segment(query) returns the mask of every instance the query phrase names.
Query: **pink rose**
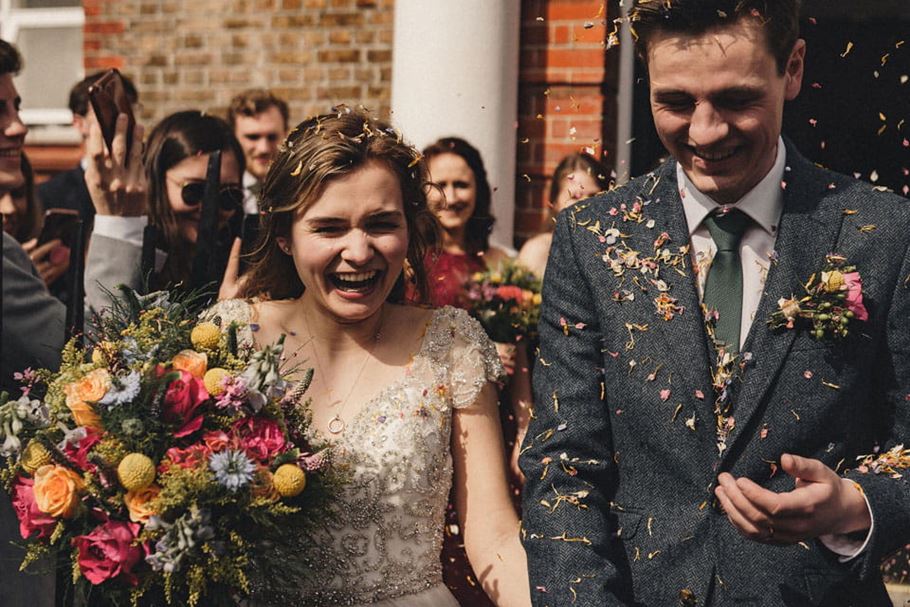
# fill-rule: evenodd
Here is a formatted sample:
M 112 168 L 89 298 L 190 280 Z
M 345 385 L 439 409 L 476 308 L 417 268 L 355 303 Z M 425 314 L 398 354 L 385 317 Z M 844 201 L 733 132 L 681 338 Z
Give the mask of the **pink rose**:
M 203 445 L 198 444 L 182 449 L 175 447 L 168 449 L 159 467 L 159 472 L 165 472 L 169 467 L 172 464 L 184 469 L 194 467 L 206 460 L 209 454 L 208 449 Z
M 250 456 L 263 462 L 269 460 L 285 449 L 285 438 L 280 426 L 272 420 L 251 417 L 247 417 L 235 423 L 232 429 L 239 439 L 240 447 L 246 451 Z
M 132 570 L 137 564 L 143 562 L 144 552 L 142 546 L 133 545 L 141 525 L 117 521 L 108 521 L 95 528 L 90 534 L 74 537 L 72 542 L 78 551 L 78 564 L 83 575 L 94 585 L 122 576 L 125 581 L 134 586 L 139 582 Z
M 85 437 L 80 440 L 77 444 L 67 443 L 63 450 L 70 460 L 81 470 L 95 472 L 96 466 L 88 461 L 88 456 L 91 450 L 101 439 L 102 434 L 93 428 L 87 427 Z
M 166 391 L 163 407 L 163 417 L 165 421 L 180 426 L 173 436 L 178 438 L 191 434 L 201 427 L 203 419 L 202 415 L 196 415 L 197 410 L 209 397 L 203 381 L 184 371 L 180 370 L 178 379 L 173 380 L 169 385 Z
M 861 321 L 868 321 L 868 313 L 863 303 L 862 282 L 859 273 L 854 271 L 844 274 L 844 278 L 847 288 L 846 303 L 847 309 L 853 312 L 855 318 Z
M 203 441 L 208 449 L 210 451 L 214 453 L 220 452 L 232 444 L 232 437 L 223 431 L 219 430 L 206 432 L 203 436 Z
M 44 538 L 50 536 L 57 522 L 56 518 L 40 511 L 37 506 L 34 495 L 33 486 L 34 480 L 21 476 L 16 479 L 12 494 L 12 504 L 19 522 L 20 535 L 24 539 L 28 539 L 34 531 L 38 532 L 37 538 Z

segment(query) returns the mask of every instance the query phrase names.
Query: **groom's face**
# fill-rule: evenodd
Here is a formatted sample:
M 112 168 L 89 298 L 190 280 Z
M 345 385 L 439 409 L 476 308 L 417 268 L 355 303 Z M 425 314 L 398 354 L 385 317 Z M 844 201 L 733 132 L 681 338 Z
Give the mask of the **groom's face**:
M 781 127 L 784 101 L 797 97 L 801 85 L 805 44 L 801 39 L 795 46 L 782 75 L 765 41 L 765 32 L 756 20 L 744 19 L 734 24 L 697 35 L 657 32 L 649 42 L 647 56 L 651 90 L 651 107 L 657 131 L 664 145 L 679 162 L 687 175 L 698 189 L 722 204 L 734 203 L 751 190 L 768 172 L 774 164 Z

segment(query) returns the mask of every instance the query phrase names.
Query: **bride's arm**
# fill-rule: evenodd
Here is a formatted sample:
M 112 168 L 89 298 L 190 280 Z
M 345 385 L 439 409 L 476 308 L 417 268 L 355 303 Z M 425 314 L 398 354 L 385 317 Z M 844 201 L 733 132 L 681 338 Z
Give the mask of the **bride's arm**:
M 472 567 L 488 596 L 500 607 L 531 605 L 525 552 L 519 540 L 519 521 L 509 498 L 502 436 L 499 419 L 496 390 L 492 384 L 487 384 L 480 393 L 476 402 L 468 407 L 453 411 L 452 451 L 455 474 L 454 481 L 456 507 L 464 534 L 466 550 Z

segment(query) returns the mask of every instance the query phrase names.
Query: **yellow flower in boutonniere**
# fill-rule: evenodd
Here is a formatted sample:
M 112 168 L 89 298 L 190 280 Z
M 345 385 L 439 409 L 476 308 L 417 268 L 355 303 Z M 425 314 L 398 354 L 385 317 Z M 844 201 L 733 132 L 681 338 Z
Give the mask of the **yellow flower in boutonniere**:
M 836 270 L 822 273 L 822 282 L 829 293 L 836 293 L 842 291 L 845 284 L 844 274 Z
M 778 299 L 778 309 L 771 314 L 768 323 L 772 329 L 782 328 L 793 329 L 800 320 L 811 324 L 810 334 L 817 340 L 828 338 L 845 338 L 848 334 L 851 323 L 855 321 L 867 321 L 869 316 L 863 300 L 862 281 L 859 273 L 854 266 L 846 265 L 846 257 L 831 254 L 827 256 L 825 268 L 818 274 L 813 274 L 804 286 L 806 295 L 798 300 L 794 297 Z

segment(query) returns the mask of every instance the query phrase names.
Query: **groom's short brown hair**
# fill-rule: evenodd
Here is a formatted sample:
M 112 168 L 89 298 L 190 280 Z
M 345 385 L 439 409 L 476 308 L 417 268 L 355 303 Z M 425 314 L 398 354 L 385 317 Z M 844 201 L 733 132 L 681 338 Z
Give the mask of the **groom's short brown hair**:
M 660 32 L 693 35 L 700 35 L 710 30 L 733 25 L 743 19 L 755 19 L 765 27 L 765 38 L 769 50 L 774 57 L 780 74 L 784 73 L 791 53 L 799 35 L 799 19 L 801 0 L 636 0 L 631 13 L 632 27 L 635 33 L 638 55 L 647 66 L 648 43 L 655 33 Z

